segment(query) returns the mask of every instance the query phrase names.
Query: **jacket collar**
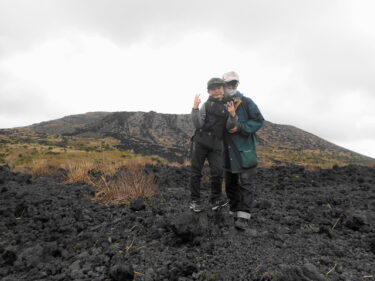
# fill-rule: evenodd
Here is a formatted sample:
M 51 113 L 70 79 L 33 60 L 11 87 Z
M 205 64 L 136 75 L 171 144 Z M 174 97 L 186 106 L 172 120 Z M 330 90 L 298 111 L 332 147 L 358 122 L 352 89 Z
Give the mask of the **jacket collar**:
M 209 101 L 216 102 L 220 102 L 222 101 L 211 96 L 209 96 L 208 99 Z
M 238 99 L 242 99 L 243 95 L 242 93 L 237 90 L 236 95 L 235 93 L 234 98 Z

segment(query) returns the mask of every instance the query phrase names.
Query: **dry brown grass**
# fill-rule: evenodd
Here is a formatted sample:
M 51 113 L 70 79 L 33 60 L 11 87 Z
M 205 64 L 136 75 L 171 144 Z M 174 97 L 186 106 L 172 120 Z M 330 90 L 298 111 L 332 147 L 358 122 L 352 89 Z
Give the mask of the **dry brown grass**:
M 35 177 L 42 176 L 47 176 L 56 173 L 59 168 L 62 168 L 58 165 L 49 164 L 47 160 L 45 159 L 40 159 L 38 160 L 33 160 L 31 165 L 28 167 L 24 167 L 21 169 L 19 169 L 31 174 Z
M 143 170 L 145 166 L 139 165 L 130 165 L 132 166 L 127 166 L 120 170 L 115 179 L 111 181 L 107 181 L 105 177 L 101 176 L 98 180 L 92 180 L 92 183 L 97 189 L 95 200 L 105 204 L 119 204 L 128 203 L 137 198 L 149 198 L 153 196 L 157 193 L 157 186 L 155 183 L 155 176 L 152 174 L 146 174 Z
M 155 195 L 157 191 L 157 186 L 154 181 L 154 174 L 145 174 L 144 170 L 145 164 L 155 164 L 155 161 L 144 157 L 136 157 L 119 161 L 106 160 L 104 157 L 100 162 L 97 159 L 65 160 L 38 159 L 31 162 L 26 166 L 18 167 L 16 171 L 26 172 L 36 176 L 46 176 L 58 173 L 59 168 L 65 170 L 65 175 L 61 183 L 66 184 L 78 182 L 84 182 L 95 187 L 96 193 L 94 200 L 104 204 L 126 204 L 137 198 L 149 198 Z M 90 176 L 90 171 L 94 171 L 101 176 L 97 178 Z
M 317 165 L 307 164 L 309 165 L 305 165 L 305 170 L 311 172 L 316 172 L 320 170 L 321 168 L 321 167 Z
M 67 183 L 84 182 L 89 183 L 88 176 L 88 172 L 91 170 L 96 169 L 100 170 L 99 164 L 96 164 L 92 161 L 82 160 L 84 161 L 67 162 L 62 165 L 62 168 L 66 170 L 66 176 L 62 183 L 67 184 Z

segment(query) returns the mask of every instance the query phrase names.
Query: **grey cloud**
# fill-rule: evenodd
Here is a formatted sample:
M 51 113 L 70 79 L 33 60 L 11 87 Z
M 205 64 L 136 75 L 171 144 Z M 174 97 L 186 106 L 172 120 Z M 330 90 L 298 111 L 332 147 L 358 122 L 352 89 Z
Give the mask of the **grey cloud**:
M 321 137 L 331 140 L 335 139 L 343 141 L 352 141 L 364 139 L 375 139 L 375 135 L 374 128 L 370 128 L 370 126 L 358 127 L 357 124 L 359 118 L 355 118 L 342 120 L 338 120 L 332 117 L 326 118 L 321 118 L 317 117 L 319 118 L 314 118 L 310 121 L 301 122 L 299 127 L 304 129 Z
M 43 40 L 71 30 L 80 30 L 84 32 L 101 35 L 120 45 L 132 44 L 152 35 L 151 41 L 155 44 L 166 44 L 174 42 L 190 31 L 199 30 L 216 31 L 227 44 L 231 44 L 240 50 L 255 50 L 268 64 L 292 64 L 297 68 L 308 87 L 320 90 L 334 89 L 334 90 L 363 88 L 371 91 L 375 90 L 374 81 L 370 76 L 375 70 L 375 33 L 372 28 L 375 24 L 375 20 L 369 12 L 363 13 L 375 5 L 364 0 L 359 3 L 351 1 L 302 1 L 298 0 L 280 1 L 276 0 L 260 1 L 239 0 L 232 2 L 217 0 L 194 0 L 186 1 L 164 0 L 145 0 L 135 1 L 113 0 L 109 1 L 95 0 L 1 0 L 0 5 L 0 57 L 29 47 Z M 361 31 L 367 27 L 367 33 Z
M 110 1 L 90 0 L 86 1 L 54 0 L 21 1 L 17 0 L 1 0 L 0 5 L 0 48 L 2 55 L 16 51 L 26 49 L 48 37 L 57 36 L 67 30 L 81 30 L 89 33 L 100 34 L 112 40 L 118 44 L 131 44 L 136 41 L 147 36 L 149 30 L 168 36 L 175 36 L 187 29 L 200 25 L 198 20 L 195 25 L 193 20 L 184 21 L 187 15 L 185 9 L 192 11 L 196 5 L 192 5 L 187 2 L 171 1 Z
M 229 3 L 227 1 L 213 0 L 200 1 L 196 0 L 184 1 L 162 0 L 125 1 L 119 0 L 106 1 L 98 0 L 39 0 L 35 1 L 3 0 L 0 4 L 0 56 L 22 49 L 26 49 L 48 37 L 52 37 L 71 30 L 76 30 L 101 35 L 120 45 L 129 45 L 145 38 L 152 34 L 151 42 L 155 44 L 166 44 L 176 41 L 189 31 L 200 30 L 216 31 L 228 44 L 232 44 L 238 49 L 247 50 L 252 49 L 258 52 L 262 59 L 274 64 L 296 64 L 305 75 L 310 87 L 336 89 L 340 86 L 345 89 L 362 87 L 375 91 L 373 79 L 369 79 L 369 74 L 375 72 L 375 56 L 373 52 L 375 41 L 374 31 L 369 35 L 360 33 L 351 14 L 360 9 L 365 10 L 368 2 L 364 1 L 359 4 L 349 1 L 279 1 L 275 0 L 263 1 L 250 1 L 240 0 Z M 372 15 L 366 14 L 363 21 L 365 26 L 374 26 L 375 20 L 366 18 Z M 352 6 L 359 8 L 352 13 Z
M 220 31 L 224 39 L 238 41 L 238 48 L 259 45 L 262 41 L 287 39 L 295 33 L 296 27 L 319 11 L 321 5 L 298 1 L 249 1 L 241 0 L 229 3 L 227 1 L 213 0 L 200 1 L 196 0 L 184 1 L 162 0 L 127 1 L 115 0 L 110 1 L 92 0 L 81 1 L 69 0 L 40 0 L 34 1 L 22 0 L 3 0 L 0 4 L 0 45 L 3 51 L 23 48 L 40 40 L 47 36 L 52 36 L 61 32 L 65 28 L 81 29 L 87 32 L 99 33 L 110 38 L 118 44 L 128 44 L 145 37 L 151 32 L 157 37 L 169 37 L 169 41 L 182 36 L 189 30 L 204 29 Z
M 354 34 L 350 36 L 344 34 L 343 30 L 326 30 L 319 34 L 313 34 L 309 40 L 302 41 L 299 50 L 299 55 L 304 61 L 303 69 L 310 87 L 321 90 L 356 90 L 361 89 L 369 91 L 375 91 L 375 82 L 372 78 L 372 73 L 375 73 L 375 55 L 373 51 L 375 48 L 375 37 L 372 40 L 360 34 Z
M 4 81 L 0 85 L 0 116 L 9 120 L 14 119 L 27 118 L 33 119 L 39 117 L 45 117 L 59 111 L 60 110 L 59 106 L 48 101 L 45 96 L 43 91 L 27 81 L 16 80 L 10 75 L 0 71 L 0 81 Z

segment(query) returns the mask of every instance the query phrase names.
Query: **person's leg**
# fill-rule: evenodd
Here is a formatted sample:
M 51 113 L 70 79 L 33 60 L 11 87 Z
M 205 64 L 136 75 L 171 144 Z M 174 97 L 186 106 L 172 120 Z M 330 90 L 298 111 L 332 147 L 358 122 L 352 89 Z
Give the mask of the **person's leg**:
M 239 200 L 239 191 L 238 174 L 234 174 L 230 172 L 226 171 L 225 174 L 225 186 L 226 194 L 229 200 L 229 203 L 230 211 L 234 213 L 237 212 L 238 208 Z
M 200 200 L 200 188 L 202 175 L 202 171 L 206 157 L 208 152 L 206 148 L 200 144 L 196 142 L 193 142 L 192 148 L 191 169 L 190 184 L 191 200 L 194 201 Z
M 210 174 L 211 194 L 210 199 L 211 203 L 221 199 L 222 192 L 223 170 L 222 142 L 220 140 L 216 140 L 215 142 L 214 149 L 210 151 L 209 152 L 207 157 L 209 165 L 210 170 Z
M 240 229 L 246 228 L 247 222 L 250 218 L 254 199 L 254 194 L 253 179 L 255 175 L 255 168 L 253 168 L 239 174 L 239 179 L 240 183 L 239 188 L 239 200 L 238 207 L 236 215 L 237 216 L 236 227 Z

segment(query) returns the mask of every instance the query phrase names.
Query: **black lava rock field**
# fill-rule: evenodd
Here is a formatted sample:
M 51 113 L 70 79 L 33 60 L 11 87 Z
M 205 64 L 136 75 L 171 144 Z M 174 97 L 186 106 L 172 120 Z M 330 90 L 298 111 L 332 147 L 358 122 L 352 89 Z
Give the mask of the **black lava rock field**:
M 0 279 L 4 281 L 37 280 L 172 280 L 180 281 L 195 280 L 313 281 L 334 280 L 340 281 L 375 280 L 375 168 L 355 166 L 337 167 L 312 172 L 296 166 L 265 168 L 260 168 L 255 180 L 256 200 L 249 229 L 245 231 L 238 231 L 233 226 L 233 219 L 225 207 L 215 212 L 208 209 L 198 215 L 188 210 L 188 193 L 189 167 L 147 166 L 145 172 L 154 173 L 159 189 L 158 195 L 150 200 L 137 199 L 129 205 L 115 206 L 105 206 L 91 201 L 96 191 L 91 187 L 82 183 L 64 185 L 57 182 L 56 177 L 42 177 L 36 178 L 11 172 L 7 166 L 1 166 L 0 171 Z M 204 196 L 208 198 L 208 183 L 205 175 L 202 191 Z

